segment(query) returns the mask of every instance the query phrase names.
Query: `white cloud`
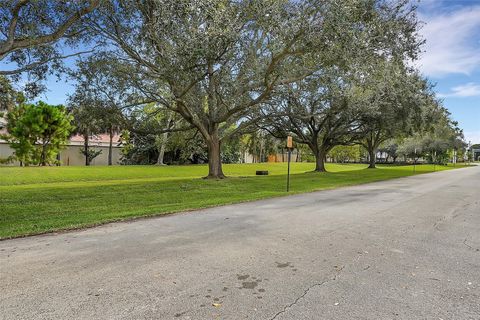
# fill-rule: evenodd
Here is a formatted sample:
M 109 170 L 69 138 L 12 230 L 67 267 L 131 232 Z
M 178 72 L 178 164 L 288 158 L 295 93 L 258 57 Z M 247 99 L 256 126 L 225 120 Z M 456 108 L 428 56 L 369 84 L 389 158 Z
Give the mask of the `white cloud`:
M 419 18 L 427 24 L 423 26 L 420 32 L 426 40 L 425 50 L 418 64 L 423 73 L 428 76 L 441 77 L 452 73 L 463 74 L 469 74 L 480 67 L 480 44 L 478 37 L 480 30 L 480 6 L 474 6 L 467 8 L 462 8 L 455 11 L 435 13 L 428 15 L 419 14 Z
M 480 143 L 480 131 L 467 131 L 465 132 L 464 133 L 465 141 L 469 142 L 469 140 L 472 144 L 476 144 Z
M 437 96 L 442 98 L 451 97 L 469 97 L 480 96 L 480 85 L 472 82 L 471 82 L 464 85 L 460 85 L 452 88 L 450 93 L 441 93 L 437 94 Z

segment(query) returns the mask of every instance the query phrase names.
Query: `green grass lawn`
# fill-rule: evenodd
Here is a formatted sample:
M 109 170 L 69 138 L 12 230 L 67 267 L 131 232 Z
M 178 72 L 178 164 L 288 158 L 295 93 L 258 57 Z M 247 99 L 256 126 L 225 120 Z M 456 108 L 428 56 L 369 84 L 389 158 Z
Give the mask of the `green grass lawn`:
M 286 163 L 272 164 L 243 164 L 225 165 L 224 170 L 229 179 L 215 181 L 200 179 L 208 173 L 206 165 L 176 166 L 51 167 L 0 167 L 0 239 L 96 225 L 107 222 L 168 213 L 285 195 Z M 310 163 L 292 163 L 291 193 L 299 193 L 402 177 L 414 174 L 411 166 L 381 166 L 374 170 L 365 169 L 367 165 L 355 164 L 327 164 L 328 173 L 312 173 L 314 165 Z M 417 165 L 417 173 L 433 172 L 433 165 Z M 269 170 L 270 176 L 255 176 L 255 170 Z M 452 167 L 437 166 L 436 170 L 446 170 Z

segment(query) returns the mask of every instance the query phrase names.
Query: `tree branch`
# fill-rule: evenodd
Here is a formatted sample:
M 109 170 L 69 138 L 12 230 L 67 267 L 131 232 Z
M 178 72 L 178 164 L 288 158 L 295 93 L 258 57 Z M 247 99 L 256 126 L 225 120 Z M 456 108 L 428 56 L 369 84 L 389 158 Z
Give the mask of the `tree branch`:
M 6 41 L 0 45 L 0 60 L 2 60 L 10 53 L 17 50 L 34 47 L 43 44 L 51 43 L 63 37 L 70 27 L 82 18 L 86 14 L 90 13 L 98 7 L 100 3 L 100 0 L 90 0 L 89 5 L 76 12 L 62 23 L 54 32 L 34 38 L 20 39 L 14 39 L 15 31 L 19 17 L 20 9 L 28 3 L 28 0 L 21 0 L 12 10 L 12 17 L 9 28 L 8 37 Z
M 34 68 L 47 63 L 55 60 L 59 60 L 68 58 L 94 52 L 93 48 L 92 50 L 84 51 L 76 53 L 63 56 L 53 57 L 29 64 L 21 68 L 6 71 L 0 70 L 0 75 L 12 75 L 17 74 L 34 69 Z

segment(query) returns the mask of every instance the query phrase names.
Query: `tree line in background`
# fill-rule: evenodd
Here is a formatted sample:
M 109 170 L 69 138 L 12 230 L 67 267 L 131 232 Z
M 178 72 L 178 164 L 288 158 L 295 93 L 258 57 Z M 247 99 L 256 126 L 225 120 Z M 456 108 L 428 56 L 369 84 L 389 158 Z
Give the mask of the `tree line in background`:
M 67 103 L 67 108 L 40 103 L 27 105 L 5 77 L 1 78 L 1 100 L 8 110 L 8 140 L 14 149 L 16 158 L 26 164 L 45 164 L 54 162 L 56 154 L 71 133 L 81 134 L 85 141 L 83 151 L 86 166 L 98 153 L 88 145 L 92 134 L 108 133 L 110 137 L 109 165 L 115 133 L 122 133 L 123 164 L 208 163 L 210 178 L 224 178 L 222 163 L 241 162 L 247 153 L 256 161 L 266 161 L 270 153 L 283 153 L 285 137 L 292 135 L 296 144 L 297 154 L 316 163 L 315 171 L 324 171 L 327 159 L 340 162 L 368 160 L 370 169 L 375 167 L 377 154 L 384 155 L 380 161 L 416 160 L 421 157 L 435 163 L 446 163 L 453 152 L 460 153 L 465 149 L 462 132 L 433 92 L 432 85 L 413 67 L 424 41 L 418 37 L 419 22 L 414 7 L 407 1 L 360 0 L 294 1 L 249 1 L 173 0 L 147 1 L 120 0 L 116 1 L 90 1 L 52 4 L 48 1 L 20 1 L 1 4 L 0 58 L 16 64 L 17 69 L 0 73 L 14 80 L 27 71 L 30 80 L 22 91 L 27 98 L 41 93 L 43 78 L 49 73 L 68 74 L 76 86 Z M 75 68 L 65 68 L 61 52 L 63 47 L 70 47 L 78 57 Z M 28 129 L 29 125 L 45 128 L 37 131 Z M 35 22 L 35 17 L 53 17 Z

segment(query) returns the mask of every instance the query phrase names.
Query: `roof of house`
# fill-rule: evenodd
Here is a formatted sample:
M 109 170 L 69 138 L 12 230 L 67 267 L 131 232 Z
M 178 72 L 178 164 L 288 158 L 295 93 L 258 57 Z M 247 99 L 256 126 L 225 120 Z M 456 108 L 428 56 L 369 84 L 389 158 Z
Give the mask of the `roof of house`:
M 108 134 L 94 134 L 96 135 L 91 135 L 89 139 L 89 143 L 92 145 L 98 144 L 105 145 L 109 145 L 110 139 L 110 135 Z M 72 136 L 69 140 L 70 144 L 74 145 L 81 144 L 83 145 L 84 141 L 84 137 L 81 135 L 76 135 Z M 117 134 L 115 134 L 112 140 L 114 145 L 119 145 L 120 142 L 121 144 L 121 136 Z
M 99 134 L 90 136 L 89 141 L 89 146 L 101 146 L 105 147 L 109 146 L 110 138 L 110 134 Z M 84 137 L 78 134 L 71 137 L 68 142 L 67 145 L 75 146 L 79 146 L 84 144 Z M 114 148 L 121 146 L 121 135 L 115 134 L 112 139 Z M 4 128 L 0 128 L 0 134 L 7 134 L 7 130 Z M 5 142 L 4 140 L 0 139 L 0 143 Z

